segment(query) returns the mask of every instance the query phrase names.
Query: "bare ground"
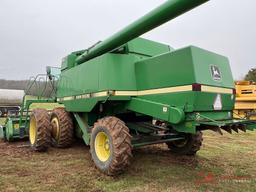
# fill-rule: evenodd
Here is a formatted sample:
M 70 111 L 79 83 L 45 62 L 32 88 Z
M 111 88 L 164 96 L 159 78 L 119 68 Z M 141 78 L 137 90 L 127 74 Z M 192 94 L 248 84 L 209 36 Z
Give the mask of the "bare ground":
M 220 136 L 214 133 L 206 132 L 204 139 L 204 145 L 196 157 L 176 156 L 170 153 L 165 145 L 156 145 L 134 150 L 134 156 L 132 164 L 124 174 L 116 177 L 109 177 L 104 175 L 97 170 L 90 158 L 89 147 L 85 146 L 82 142 L 76 142 L 71 149 L 60 149 L 50 148 L 48 152 L 44 153 L 36 153 L 31 151 L 26 141 L 20 141 L 12 143 L 8 143 L 0 142 L 0 191 L 78 191 L 101 192 L 117 191 L 136 192 L 183 191 L 256 191 L 256 133 L 252 132 L 237 134 Z

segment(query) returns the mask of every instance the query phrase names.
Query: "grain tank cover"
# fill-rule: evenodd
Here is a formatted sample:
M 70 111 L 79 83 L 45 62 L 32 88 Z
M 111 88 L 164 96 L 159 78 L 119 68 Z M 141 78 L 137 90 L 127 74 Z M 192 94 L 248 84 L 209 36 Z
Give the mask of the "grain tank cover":
M 198 84 L 216 87 L 220 87 L 225 88 L 234 89 L 234 84 L 232 75 L 228 59 L 225 57 L 215 53 L 194 46 L 190 46 L 181 49 L 152 58 L 146 60 L 140 61 L 136 63 L 136 76 L 137 88 L 140 90 L 157 89 L 155 88 L 171 87 L 187 85 Z M 212 67 L 217 68 L 220 74 L 220 79 L 215 79 L 212 73 Z

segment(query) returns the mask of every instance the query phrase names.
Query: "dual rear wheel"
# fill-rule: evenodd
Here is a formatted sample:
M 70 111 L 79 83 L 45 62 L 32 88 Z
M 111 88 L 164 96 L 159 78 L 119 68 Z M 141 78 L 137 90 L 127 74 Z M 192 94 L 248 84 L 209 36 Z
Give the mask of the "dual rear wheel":
M 57 108 L 52 111 L 51 115 L 49 115 L 47 110 L 43 109 L 34 109 L 30 115 L 29 138 L 32 149 L 36 151 L 45 151 L 49 148 L 48 147 L 52 145 L 56 147 L 65 148 L 63 147 L 68 147 L 72 144 L 73 136 L 73 124 L 72 119 L 69 113 L 64 110 L 66 109 L 62 108 Z

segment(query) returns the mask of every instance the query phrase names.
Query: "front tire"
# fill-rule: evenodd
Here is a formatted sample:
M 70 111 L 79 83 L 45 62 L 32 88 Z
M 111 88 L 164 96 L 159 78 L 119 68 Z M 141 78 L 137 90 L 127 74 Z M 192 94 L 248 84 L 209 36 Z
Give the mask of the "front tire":
M 119 119 L 115 117 L 105 117 L 105 118 L 98 120 L 94 125 L 91 136 L 90 149 L 91 155 L 96 167 L 106 174 L 109 175 L 116 175 L 121 173 L 129 166 L 132 155 L 131 136 L 129 133 L 129 130 L 125 123 Z
M 173 141 L 166 143 L 171 152 L 176 153 L 174 154 L 185 155 L 194 155 L 200 150 L 203 140 L 203 135 L 201 131 L 197 131 L 196 134 L 186 134 L 184 135 L 185 139 L 174 141 Z

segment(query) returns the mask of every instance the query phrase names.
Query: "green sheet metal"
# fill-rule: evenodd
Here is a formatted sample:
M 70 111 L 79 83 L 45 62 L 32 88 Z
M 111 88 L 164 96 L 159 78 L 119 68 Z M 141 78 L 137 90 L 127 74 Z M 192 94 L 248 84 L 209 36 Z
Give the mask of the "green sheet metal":
M 78 113 L 73 113 L 76 121 L 77 121 L 77 122 L 79 126 L 82 131 L 82 137 L 85 143 L 88 145 L 90 144 L 90 136 L 88 123 L 83 119 L 80 117 Z
M 135 64 L 137 87 L 138 90 L 143 90 L 173 86 L 188 85 L 195 83 L 214 86 L 221 87 L 229 88 L 234 89 L 234 83 L 228 59 L 224 56 L 193 46 L 189 46 L 178 50 L 173 51 L 170 53 L 163 54 L 159 56 L 139 61 Z M 213 79 L 210 68 L 212 66 L 216 66 L 220 69 L 222 78 L 221 80 L 217 81 Z

